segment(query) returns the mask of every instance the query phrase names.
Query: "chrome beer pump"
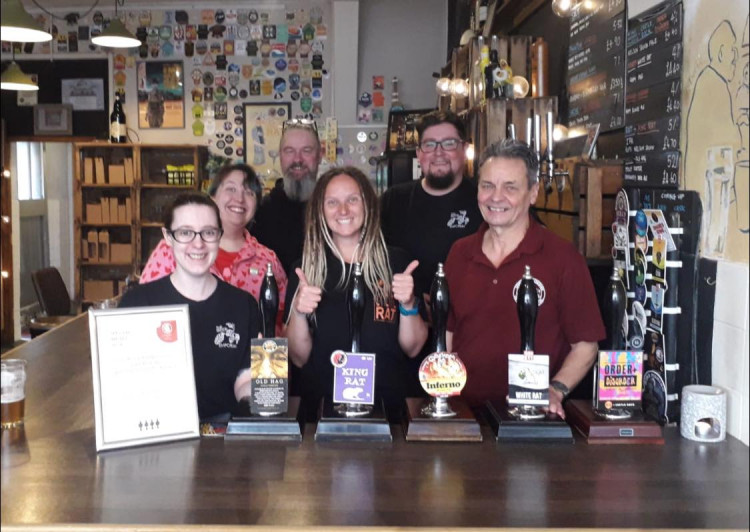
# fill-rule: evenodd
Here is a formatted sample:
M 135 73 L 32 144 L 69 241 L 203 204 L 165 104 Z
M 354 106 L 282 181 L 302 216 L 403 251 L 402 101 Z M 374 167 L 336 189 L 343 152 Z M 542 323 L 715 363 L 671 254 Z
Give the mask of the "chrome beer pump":
M 543 181 L 545 194 L 551 194 L 555 188 L 560 193 L 564 191 L 566 184 L 566 178 L 569 177 L 569 172 L 557 170 L 554 155 L 554 113 L 548 110 L 546 118 L 547 146 L 546 157 L 542 158 L 541 143 L 541 116 L 535 113 L 532 118 L 527 118 L 526 141 L 529 146 L 533 146 L 538 161 L 537 178 L 538 181 Z

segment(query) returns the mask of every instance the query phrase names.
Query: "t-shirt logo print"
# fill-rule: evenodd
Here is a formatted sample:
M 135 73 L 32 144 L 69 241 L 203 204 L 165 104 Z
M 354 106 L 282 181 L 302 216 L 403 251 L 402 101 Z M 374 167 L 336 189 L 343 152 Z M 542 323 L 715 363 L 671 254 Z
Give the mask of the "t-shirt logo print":
M 227 322 L 226 325 L 217 325 L 216 328 L 217 333 L 214 340 L 214 344 L 219 347 L 236 348 L 240 339 L 240 335 L 235 330 L 235 324 L 231 322 Z
M 470 220 L 468 216 L 466 210 L 459 210 L 456 214 L 456 212 L 451 213 L 450 218 L 446 225 L 450 228 L 456 228 L 460 229 L 466 227 Z

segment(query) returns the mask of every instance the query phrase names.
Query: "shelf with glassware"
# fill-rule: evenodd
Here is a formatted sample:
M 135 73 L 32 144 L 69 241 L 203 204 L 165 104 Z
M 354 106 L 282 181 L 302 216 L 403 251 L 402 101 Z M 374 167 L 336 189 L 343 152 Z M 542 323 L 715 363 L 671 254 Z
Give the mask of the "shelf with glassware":
M 207 147 L 184 145 L 141 145 L 86 142 L 75 144 L 74 229 L 76 246 L 75 261 L 75 283 L 76 297 L 87 303 L 111 298 L 121 293 L 127 276 L 140 270 L 161 235 L 161 211 L 177 194 L 199 189 L 207 156 Z

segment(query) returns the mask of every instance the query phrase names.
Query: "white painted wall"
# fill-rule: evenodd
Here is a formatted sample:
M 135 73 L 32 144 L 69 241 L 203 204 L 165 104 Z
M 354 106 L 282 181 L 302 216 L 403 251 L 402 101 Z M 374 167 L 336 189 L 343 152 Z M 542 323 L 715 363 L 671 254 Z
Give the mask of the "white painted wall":
M 750 344 L 749 335 L 750 327 L 748 307 L 748 264 L 720 260 L 717 265 L 717 276 L 712 353 L 712 384 L 723 388 L 727 394 L 727 432 L 749 445 L 748 430 L 750 411 L 749 407 L 750 399 L 748 376 L 750 369 Z
M 45 194 L 47 202 L 47 218 L 49 241 L 49 255 L 50 265 L 58 268 L 70 294 L 74 294 L 74 258 L 72 241 L 73 237 L 73 170 L 72 147 L 70 143 L 60 143 L 50 142 L 45 143 L 43 161 L 44 166 Z
M 431 108 L 436 106 L 437 102 L 433 72 L 439 72 L 446 62 L 448 25 L 447 16 L 447 0 L 363 0 L 360 4 L 359 31 L 360 35 L 359 56 L 359 71 L 357 79 L 358 95 L 365 91 L 372 93 L 372 75 L 385 75 L 386 115 L 390 104 L 390 79 L 395 76 L 399 79 L 399 97 L 402 104 L 408 109 Z

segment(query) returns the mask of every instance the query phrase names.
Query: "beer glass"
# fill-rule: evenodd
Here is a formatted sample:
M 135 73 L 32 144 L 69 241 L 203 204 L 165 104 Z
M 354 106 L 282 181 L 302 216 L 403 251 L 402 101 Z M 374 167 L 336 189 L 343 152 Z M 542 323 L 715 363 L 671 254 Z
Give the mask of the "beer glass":
M 17 359 L 1 360 L 1 371 L 0 375 L 1 379 L 1 423 L 2 429 L 12 428 L 23 424 L 24 414 L 26 371 L 26 361 Z

